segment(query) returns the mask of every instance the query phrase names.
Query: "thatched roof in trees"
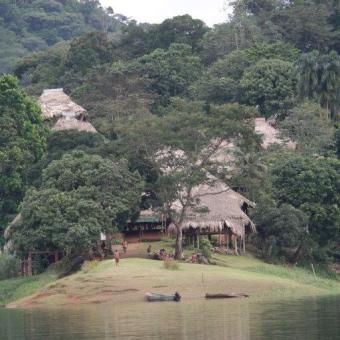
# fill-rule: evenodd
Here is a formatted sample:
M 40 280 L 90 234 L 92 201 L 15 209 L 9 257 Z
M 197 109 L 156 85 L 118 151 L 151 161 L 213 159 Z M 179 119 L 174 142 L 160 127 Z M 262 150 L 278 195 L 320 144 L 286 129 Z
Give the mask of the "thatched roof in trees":
M 250 232 L 256 232 L 256 228 L 254 224 L 243 210 L 249 207 L 255 207 L 255 204 L 240 194 L 231 189 L 219 180 L 214 186 L 202 185 L 194 188 L 192 195 L 198 198 L 198 206 L 189 210 L 183 225 L 183 232 L 196 231 L 203 233 L 213 233 L 217 234 L 226 230 L 228 230 L 233 234 L 243 238 L 248 227 Z M 180 211 L 181 207 L 180 204 L 176 202 L 173 206 L 173 209 Z M 175 231 L 175 227 L 172 223 L 169 227 L 169 231 Z
M 8 226 L 5 230 L 4 235 L 5 243 L 4 250 L 5 252 L 9 252 L 11 250 L 12 246 L 11 235 L 13 231 L 13 229 L 15 229 L 17 225 L 21 220 L 21 213 L 19 213 Z
M 264 118 L 256 118 L 255 121 L 255 132 L 262 135 L 263 136 L 263 140 L 262 147 L 265 149 L 269 147 L 270 145 L 275 144 L 284 145 L 289 149 L 295 149 L 296 145 L 295 143 L 289 140 L 283 140 L 280 136 L 280 132 L 274 127 Z
M 85 121 L 86 111 L 84 108 L 72 101 L 70 97 L 64 93 L 63 88 L 57 89 L 45 89 L 39 99 L 39 103 L 42 110 L 42 114 L 45 119 L 59 118 L 55 125 L 52 127 L 52 131 L 74 130 L 89 132 L 97 132 L 91 123 Z
M 45 119 L 64 117 L 78 117 L 82 116 L 87 112 L 84 108 L 72 101 L 70 97 L 64 93 L 62 87 L 57 89 L 45 89 L 40 97 L 38 101 L 40 105 L 42 110 L 42 114 Z
M 56 123 L 51 130 L 55 131 L 74 130 L 89 132 L 95 133 L 97 132 L 96 130 L 91 123 L 84 121 L 76 119 L 77 118 L 61 117 Z

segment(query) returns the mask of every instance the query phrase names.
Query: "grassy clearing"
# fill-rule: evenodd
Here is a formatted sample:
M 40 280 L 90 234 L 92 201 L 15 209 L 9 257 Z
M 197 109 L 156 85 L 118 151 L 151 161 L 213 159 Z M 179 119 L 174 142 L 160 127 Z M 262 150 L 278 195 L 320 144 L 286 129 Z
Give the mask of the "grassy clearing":
M 49 306 L 65 306 L 83 304 L 125 303 L 144 301 L 144 293 L 152 291 L 169 294 L 179 291 L 186 302 L 192 299 L 204 299 L 205 293 L 232 292 L 249 294 L 251 298 L 259 300 L 323 295 L 340 294 L 340 285 L 336 280 L 316 279 L 306 271 L 265 264 L 259 260 L 250 256 L 244 257 L 236 257 L 217 255 L 215 259 L 224 263 L 224 267 L 181 263 L 176 271 L 164 268 L 164 262 L 137 258 L 128 258 L 122 260 L 119 267 L 115 267 L 112 260 L 99 262 L 92 266 L 87 266 L 78 273 L 56 281 L 46 287 L 37 294 L 9 305 L 9 307 L 27 308 Z
M 45 273 L 43 274 L 31 277 L 23 277 L 6 280 L 0 281 L 0 304 L 3 305 L 16 300 L 21 299 L 25 297 L 33 294 L 42 289 L 47 285 L 57 279 L 57 274 Z
M 168 270 L 164 262 L 145 259 L 148 243 L 141 243 L 136 247 L 132 247 L 126 258 L 122 259 L 119 267 L 115 267 L 112 260 L 87 262 L 83 266 L 81 271 L 68 277 L 57 280 L 57 275 L 51 271 L 35 277 L 0 281 L 0 304 L 12 303 L 8 307 L 21 307 L 28 308 L 40 306 L 67 306 L 76 304 L 125 303 L 143 301 L 145 293 L 152 291 L 169 294 L 179 291 L 182 295 L 185 301 L 192 299 L 203 299 L 206 293 L 232 292 L 249 294 L 252 299 L 273 299 L 323 295 L 340 294 L 340 284 L 338 280 L 324 278 L 320 276 L 315 277 L 311 271 L 300 268 L 268 264 L 250 255 L 244 256 L 229 256 L 214 254 L 212 259 L 217 265 L 210 266 L 186 263 L 179 263 L 177 270 Z M 173 242 L 169 241 L 152 243 L 152 252 L 163 248 L 169 251 L 173 251 Z M 185 256 L 190 257 L 192 251 L 185 249 Z

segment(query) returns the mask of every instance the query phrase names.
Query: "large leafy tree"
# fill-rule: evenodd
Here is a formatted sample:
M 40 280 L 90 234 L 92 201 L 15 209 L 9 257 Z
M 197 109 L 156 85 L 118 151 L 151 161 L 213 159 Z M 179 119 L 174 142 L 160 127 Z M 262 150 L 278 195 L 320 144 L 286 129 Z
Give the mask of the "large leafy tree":
M 79 151 L 70 154 L 66 154 L 61 160 L 53 161 L 43 172 L 42 184 L 39 190 L 32 190 L 28 191 L 21 206 L 21 220 L 13 231 L 12 238 L 14 248 L 19 252 L 24 253 L 30 250 L 50 250 L 60 251 L 70 255 L 87 253 L 97 242 L 101 232 L 111 232 L 115 231 L 137 212 L 143 186 L 139 173 L 130 172 L 125 161 L 115 161 L 94 155 L 92 156 Z
M 292 63 L 283 61 L 278 59 L 270 59 L 260 61 L 246 70 L 241 81 L 241 85 L 244 96 L 247 103 L 253 105 L 257 105 L 263 115 L 268 116 L 275 114 L 281 114 L 294 103 L 294 96 L 296 81 L 294 67 Z
M 17 79 L 8 75 L 0 77 L 0 129 L 1 133 L 0 138 L 0 231 L 4 227 L 9 216 L 16 213 L 17 207 L 22 199 L 28 184 L 27 175 L 29 168 L 41 158 L 45 151 L 46 143 L 47 131 L 43 124 L 38 105 L 20 89 Z
M 157 175 L 152 189 L 163 212 L 176 227 L 176 258 L 182 258 L 182 227 L 190 208 L 205 208 L 199 206 L 199 195 L 195 193 L 194 188 L 202 184 L 213 186 L 217 180 L 227 181 L 231 173 L 226 161 L 231 150 L 225 145 L 232 140 L 237 145 L 249 145 L 258 139 L 254 136 L 252 124 L 247 119 L 253 116 L 256 111 L 236 104 L 223 107 L 212 107 L 209 115 L 199 111 L 192 111 L 190 105 L 188 105 L 189 112 L 185 112 L 183 103 L 180 111 L 174 106 L 170 108 L 166 115 L 159 117 L 152 115 L 130 119 L 128 127 L 124 126 L 118 133 L 119 143 L 132 152 L 141 152 L 148 159 Z
M 170 19 L 167 19 L 160 24 L 151 27 L 147 34 L 147 41 L 148 45 L 151 50 L 159 48 L 167 49 L 171 44 L 176 43 L 182 43 L 190 45 L 194 51 L 199 48 L 199 44 L 201 40 L 204 35 L 209 29 L 204 23 L 204 22 L 198 19 L 194 19 L 189 15 L 183 15 L 181 16 L 176 16 Z
M 332 125 L 327 118 L 327 111 L 319 106 L 319 105 L 312 102 L 305 102 L 289 110 L 287 117 L 280 123 L 280 127 L 285 137 L 288 137 L 293 141 L 297 143 L 297 150 L 302 153 L 307 155 L 320 154 L 324 154 L 331 146 L 333 142 L 334 130 Z
M 304 98 L 317 100 L 328 112 L 329 117 L 335 120 L 339 114 L 340 99 L 339 95 L 340 83 L 340 57 L 334 50 L 327 54 L 320 54 L 317 50 L 303 55 L 302 55 L 298 63 L 298 88 L 300 97 Z
M 182 96 L 187 94 L 189 85 L 194 81 L 198 79 L 202 71 L 202 66 L 199 57 L 193 55 L 191 47 L 186 44 L 180 44 L 174 43 L 167 50 L 161 49 L 157 49 L 150 54 L 143 57 L 139 60 L 145 67 L 145 69 L 149 77 L 153 82 L 152 89 L 165 100 L 173 96 Z
M 296 208 L 301 210 L 308 214 L 309 218 L 309 231 L 314 240 L 321 246 L 329 246 L 339 241 L 340 229 L 339 230 L 340 222 L 340 163 L 338 159 L 324 158 L 309 158 L 298 156 L 289 157 L 284 161 L 280 161 L 273 170 L 273 184 L 274 196 L 279 203 L 285 203 L 290 204 Z

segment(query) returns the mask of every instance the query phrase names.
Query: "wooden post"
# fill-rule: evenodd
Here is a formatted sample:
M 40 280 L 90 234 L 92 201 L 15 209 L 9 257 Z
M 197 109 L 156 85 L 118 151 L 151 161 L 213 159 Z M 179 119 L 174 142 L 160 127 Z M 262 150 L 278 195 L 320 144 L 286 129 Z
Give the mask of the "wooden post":
M 227 231 L 226 233 L 226 241 L 227 255 L 229 252 L 229 235 Z
M 198 231 L 196 235 L 197 239 L 196 238 L 197 241 L 197 248 L 200 249 L 199 238 L 199 233 Z
M 142 239 L 141 228 L 142 227 L 139 227 L 139 241 L 140 243 Z
M 245 241 L 245 236 L 244 234 L 242 241 L 243 239 L 243 254 L 247 253 L 246 252 Z
M 33 275 L 32 266 L 32 254 L 30 251 L 28 254 L 28 270 L 27 268 L 28 274 L 27 272 L 28 276 L 32 276 Z
M 55 263 L 59 261 L 59 256 L 58 252 L 55 252 L 54 255 Z
M 237 238 L 237 236 L 236 235 L 232 235 L 234 236 L 234 251 L 235 255 L 238 255 Z

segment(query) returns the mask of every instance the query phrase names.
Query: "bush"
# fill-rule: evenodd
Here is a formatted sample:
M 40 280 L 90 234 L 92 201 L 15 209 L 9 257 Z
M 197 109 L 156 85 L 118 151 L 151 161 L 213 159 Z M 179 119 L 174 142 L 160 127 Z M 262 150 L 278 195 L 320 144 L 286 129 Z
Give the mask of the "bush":
M 170 270 L 177 270 L 179 269 L 179 265 L 176 261 L 171 259 L 166 259 L 168 260 L 164 260 L 164 268 Z
M 205 238 L 202 238 L 200 242 L 201 248 L 201 252 L 204 257 L 208 259 L 210 259 L 212 257 L 212 253 L 211 252 L 212 246 L 209 240 Z
M 98 266 L 98 261 L 85 261 L 82 266 L 81 269 L 83 273 L 87 273 L 91 271 Z
M 20 260 L 16 257 L 12 255 L 4 254 L 0 256 L 0 280 L 3 280 L 16 277 L 20 275 Z

